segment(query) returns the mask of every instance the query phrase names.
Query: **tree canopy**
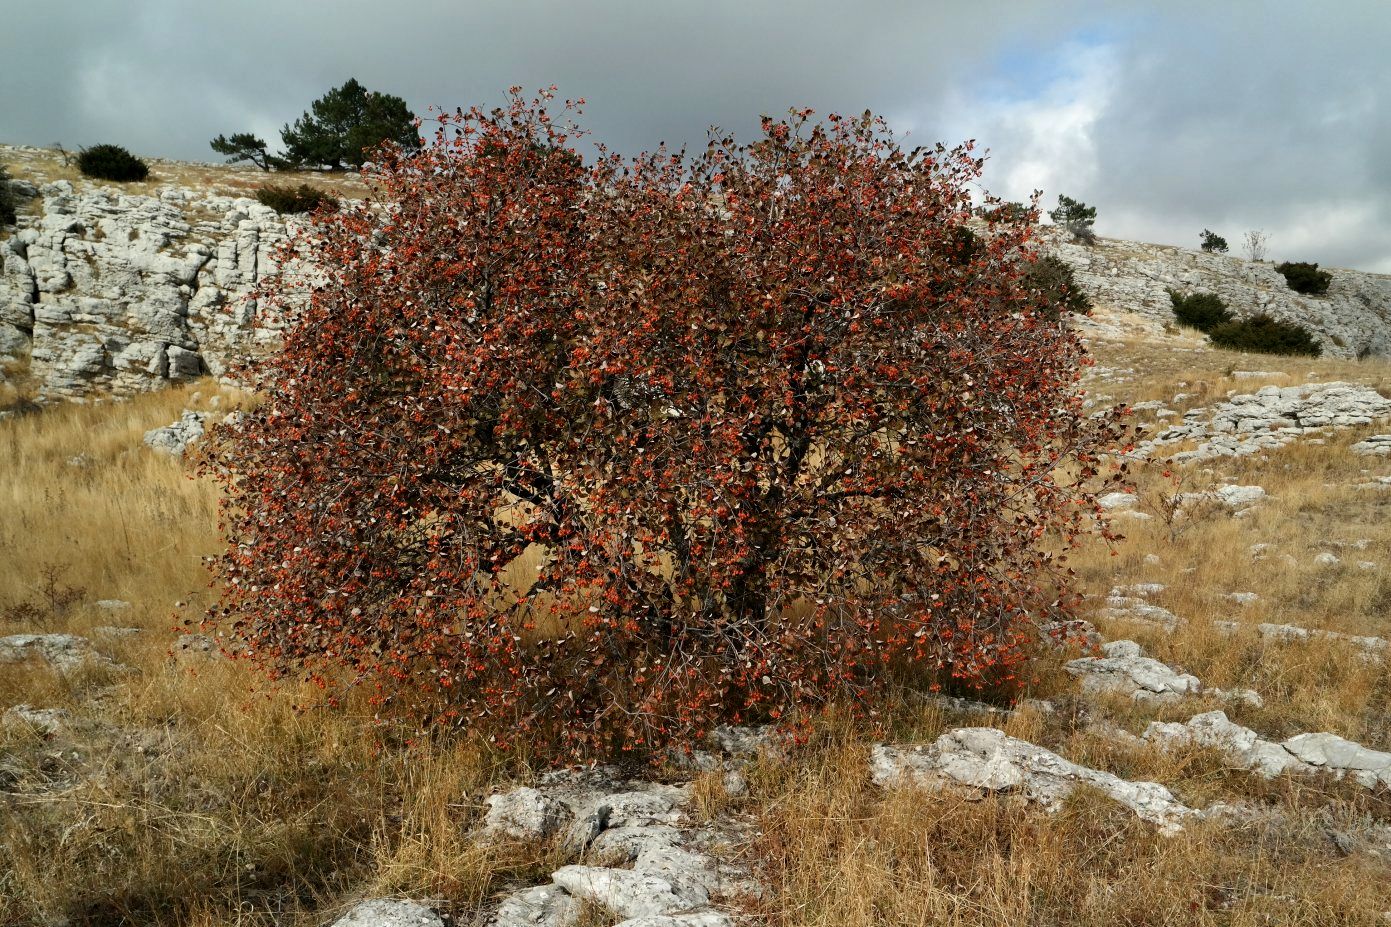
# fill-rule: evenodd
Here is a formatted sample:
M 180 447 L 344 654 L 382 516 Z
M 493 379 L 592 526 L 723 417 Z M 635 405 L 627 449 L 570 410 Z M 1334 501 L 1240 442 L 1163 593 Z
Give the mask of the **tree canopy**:
M 296 250 L 319 270 L 274 281 L 265 297 L 287 324 L 283 350 L 258 371 L 265 401 L 219 433 L 206 465 L 224 479 L 227 546 L 219 570 L 224 596 L 214 617 L 276 671 L 306 675 L 330 687 L 368 685 L 380 705 L 551 753 L 656 749 L 722 722 L 781 719 L 839 698 L 872 710 L 893 674 L 929 685 L 1010 686 L 1041 625 L 1072 612 L 1066 548 L 1098 525 L 1091 486 L 1108 420 L 1086 415 L 1076 384 L 1087 359 L 1060 294 L 1030 283 L 1032 224 L 975 219 L 971 191 L 984 163 L 968 147 L 904 150 L 875 116 L 769 119 L 749 144 L 718 136 L 697 156 L 661 150 L 631 160 L 607 153 L 586 167 L 543 97 L 444 117 L 434 144 L 413 157 L 388 147 L 372 169 L 373 201 L 315 214 Z
M 408 150 L 419 149 L 420 141 L 415 118 L 402 98 L 389 94 L 369 91 L 355 79 L 349 79 L 345 84 L 330 91 L 311 104 L 311 108 L 291 125 L 284 126 L 281 133 L 286 159 L 300 166 L 320 166 L 335 170 L 348 166 L 359 169 L 369 159 L 371 151 L 383 142 L 392 142 Z

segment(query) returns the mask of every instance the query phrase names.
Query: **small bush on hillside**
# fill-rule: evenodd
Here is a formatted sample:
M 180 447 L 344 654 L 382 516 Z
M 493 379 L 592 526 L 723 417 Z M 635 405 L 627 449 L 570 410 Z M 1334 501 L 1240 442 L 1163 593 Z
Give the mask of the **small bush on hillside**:
M 1198 293 L 1183 295 L 1172 289 L 1168 291 L 1176 318 L 1182 324 L 1208 333 L 1216 326 L 1232 321 L 1234 317 L 1222 299 L 1214 294 L 1206 293 Z
M 1205 229 L 1201 234 L 1201 250 L 1205 252 L 1225 253 L 1230 249 L 1225 238 L 1209 230 Z
M 5 168 L 0 165 L 0 225 L 10 225 L 16 223 L 16 209 L 13 192 L 10 186 L 10 179 Z
M 1285 262 L 1276 266 L 1276 270 L 1284 276 L 1290 289 L 1298 293 L 1309 295 L 1322 295 L 1328 291 L 1332 277 L 1330 272 L 1318 270 L 1318 263 L 1300 262 Z
M 287 185 L 266 185 L 257 190 L 256 199 L 264 205 L 268 206 L 280 214 L 303 213 L 311 212 L 322 206 L 332 211 L 338 208 L 339 200 L 331 194 L 303 183 L 296 187 Z
M 1320 356 L 1321 346 L 1308 330 L 1296 324 L 1284 322 L 1264 314 L 1245 319 L 1231 321 L 1215 326 L 1209 333 L 1210 341 L 1217 347 L 1248 352 L 1283 355 Z
M 1060 259 L 1050 255 L 1037 260 L 1025 274 L 1024 281 L 1027 286 L 1040 293 L 1048 305 L 1057 307 L 1057 312 L 1081 315 L 1091 315 L 1092 306 L 1088 295 L 1075 281 L 1072 267 Z
M 1007 201 L 994 204 L 981 206 L 976 210 L 978 215 L 991 221 L 1005 223 L 1015 223 L 1032 222 L 1037 220 L 1037 211 L 1033 206 L 1017 201 Z
M 120 182 L 143 181 L 148 177 L 149 169 L 145 162 L 133 155 L 123 147 L 112 144 L 103 144 L 82 149 L 77 158 L 78 166 L 82 174 L 93 178 Z

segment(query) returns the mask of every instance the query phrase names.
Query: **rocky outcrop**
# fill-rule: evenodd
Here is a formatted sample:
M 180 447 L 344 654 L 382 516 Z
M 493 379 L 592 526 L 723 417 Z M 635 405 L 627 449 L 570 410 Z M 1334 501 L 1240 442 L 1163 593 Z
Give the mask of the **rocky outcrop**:
M 1138 443 L 1132 455 L 1138 457 L 1159 457 L 1166 446 L 1193 441 L 1199 442 L 1194 449 L 1171 455 L 1168 459 L 1179 462 L 1246 456 L 1281 447 L 1303 437 L 1322 434 L 1328 430 L 1357 427 L 1391 418 L 1391 401 L 1369 386 L 1344 382 L 1330 382 L 1287 387 L 1267 386 L 1252 394 L 1236 394 L 1212 408 L 1197 408 L 1185 413 L 1183 423 L 1161 428 L 1151 439 Z
M 1073 268 L 1076 281 L 1097 304 L 1137 313 L 1162 323 L 1174 321 L 1168 289 L 1186 293 L 1212 293 L 1223 299 L 1235 316 L 1243 318 L 1262 313 L 1310 328 L 1327 357 L 1391 356 L 1391 276 L 1331 268 L 1332 283 L 1326 296 L 1306 296 L 1293 292 L 1271 263 L 1247 261 L 1237 257 L 1175 247 L 1101 238 L 1089 247 L 1072 241 L 1050 229 L 1044 229 L 1044 247 Z
M 20 663 L 36 659 L 66 674 L 90 666 L 112 666 L 110 660 L 93 649 L 89 640 L 77 635 L 56 633 L 52 634 L 17 634 L 0 638 L 0 663 Z
M 1090 694 L 1106 692 L 1126 695 L 1136 701 L 1153 702 L 1169 702 L 1202 691 L 1203 686 L 1195 676 L 1180 672 L 1157 660 L 1146 656 L 1138 643 L 1128 640 L 1120 640 L 1101 645 L 1101 657 L 1083 657 L 1068 662 L 1065 668 L 1069 674 L 1081 680 L 1083 692 Z
M 1217 749 L 1234 762 L 1268 778 L 1288 772 L 1309 774 L 1319 771 L 1329 772 L 1338 778 L 1349 778 L 1368 788 L 1380 786 L 1391 787 L 1391 753 L 1373 750 L 1330 733 L 1304 733 L 1277 743 L 1260 738 L 1256 732 L 1230 721 L 1222 711 L 1214 711 L 1193 716 L 1187 723 L 1152 722 L 1144 734 L 1145 739 L 1160 745 L 1190 745 Z
M 143 443 L 154 450 L 175 456 L 182 456 L 190 445 L 201 439 L 206 432 L 206 416 L 202 413 L 184 410 L 179 420 L 169 425 L 150 430 L 144 435 Z
M 923 787 L 962 786 L 989 792 L 1016 792 L 1048 810 L 1057 810 L 1079 784 L 1095 788 L 1133 811 L 1139 818 L 1158 825 L 1162 832 L 1177 832 L 1195 811 L 1177 800 L 1167 788 L 1155 782 L 1131 782 L 1109 773 L 1076 764 L 1044 748 L 1010 736 L 993 727 L 960 728 L 943 734 L 934 744 L 924 747 L 875 746 L 872 753 L 871 773 L 875 783 L 886 787 L 907 784 Z
M 67 180 L 41 186 L 42 213 L 22 219 L 18 231 L 0 243 L 0 361 L 27 361 L 43 400 L 80 399 L 95 395 L 129 395 L 206 375 L 222 376 L 240 358 L 275 343 L 277 330 L 260 316 L 250 294 L 263 278 L 278 271 L 276 251 L 291 229 L 275 212 L 250 199 L 205 194 L 168 185 L 154 195 L 132 194 L 101 185 L 79 191 Z

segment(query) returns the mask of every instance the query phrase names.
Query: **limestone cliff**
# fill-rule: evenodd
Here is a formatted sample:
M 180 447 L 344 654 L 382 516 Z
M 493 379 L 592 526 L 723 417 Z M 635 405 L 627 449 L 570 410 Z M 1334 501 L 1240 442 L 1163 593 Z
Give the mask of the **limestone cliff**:
M 41 399 L 81 398 L 101 394 L 127 395 L 206 374 L 221 375 L 238 355 L 275 339 L 275 331 L 258 323 L 255 301 L 246 298 L 259 280 L 276 270 L 274 250 L 287 236 L 287 224 L 271 210 L 253 201 L 167 186 L 154 195 L 127 194 L 114 187 L 97 186 L 80 193 L 66 180 L 39 187 L 42 213 L 22 219 L 19 230 L 0 243 L 0 358 L 27 359 Z

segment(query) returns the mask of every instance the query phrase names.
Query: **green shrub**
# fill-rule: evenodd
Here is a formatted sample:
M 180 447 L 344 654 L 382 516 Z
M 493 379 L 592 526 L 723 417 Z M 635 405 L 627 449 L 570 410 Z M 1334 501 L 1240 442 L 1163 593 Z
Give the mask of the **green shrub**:
M 1285 262 L 1276 266 L 1276 270 L 1284 276 L 1290 289 L 1298 293 L 1309 295 L 1322 295 L 1328 291 L 1332 277 L 1328 271 L 1319 271 L 1317 263 L 1299 262 Z
M 5 168 L 0 165 L 0 225 L 13 225 L 16 220 L 16 210 L 13 193 L 10 186 L 10 179 Z
M 1207 252 L 1225 253 L 1230 249 L 1225 238 L 1205 228 L 1201 234 L 1201 242 L 1200 246 L 1202 251 Z
M 1214 327 L 1232 321 L 1234 317 L 1222 299 L 1214 294 L 1206 293 L 1196 293 L 1184 296 L 1171 288 L 1168 292 L 1172 305 L 1173 311 L 1179 323 L 1209 333 Z
M 297 187 L 286 185 L 266 185 L 257 190 L 256 199 L 264 205 L 268 206 L 280 214 L 310 212 L 322 207 L 332 211 L 338 209 L 339 201 L 335 196 L 306 184 L 302 183 Z
M 1092 307 L 1090 300 L 1085 291 L 1075 282 L 1072 267 L 1057 257 L 1047 256 L 1041 258 L 1032 265 L 1023 277 L 1026 286 L 1043 294 L 1050 305 L 1057 306 L 1059 314 L 1066 313 L 1081 315 L 1090 315 Z
M 1321 346 L 1306 329 L 1299 325 L 1280 321 L 1263 313 L 1246 319 L 1230 321 L 1216 326 L 1208 334 L 1213 345 L 1227 349 L 1269 354 L 1316 356 L 1321 355 Z
M 149 175 L 149 169 L 145 162 L 133 155 L 123 147 L 111 144 L 102 144 L 80 150 L 77 160 L 79 169 L 83 175 L 94 178 L 121 182 L 132 181 L 142 181 Z

